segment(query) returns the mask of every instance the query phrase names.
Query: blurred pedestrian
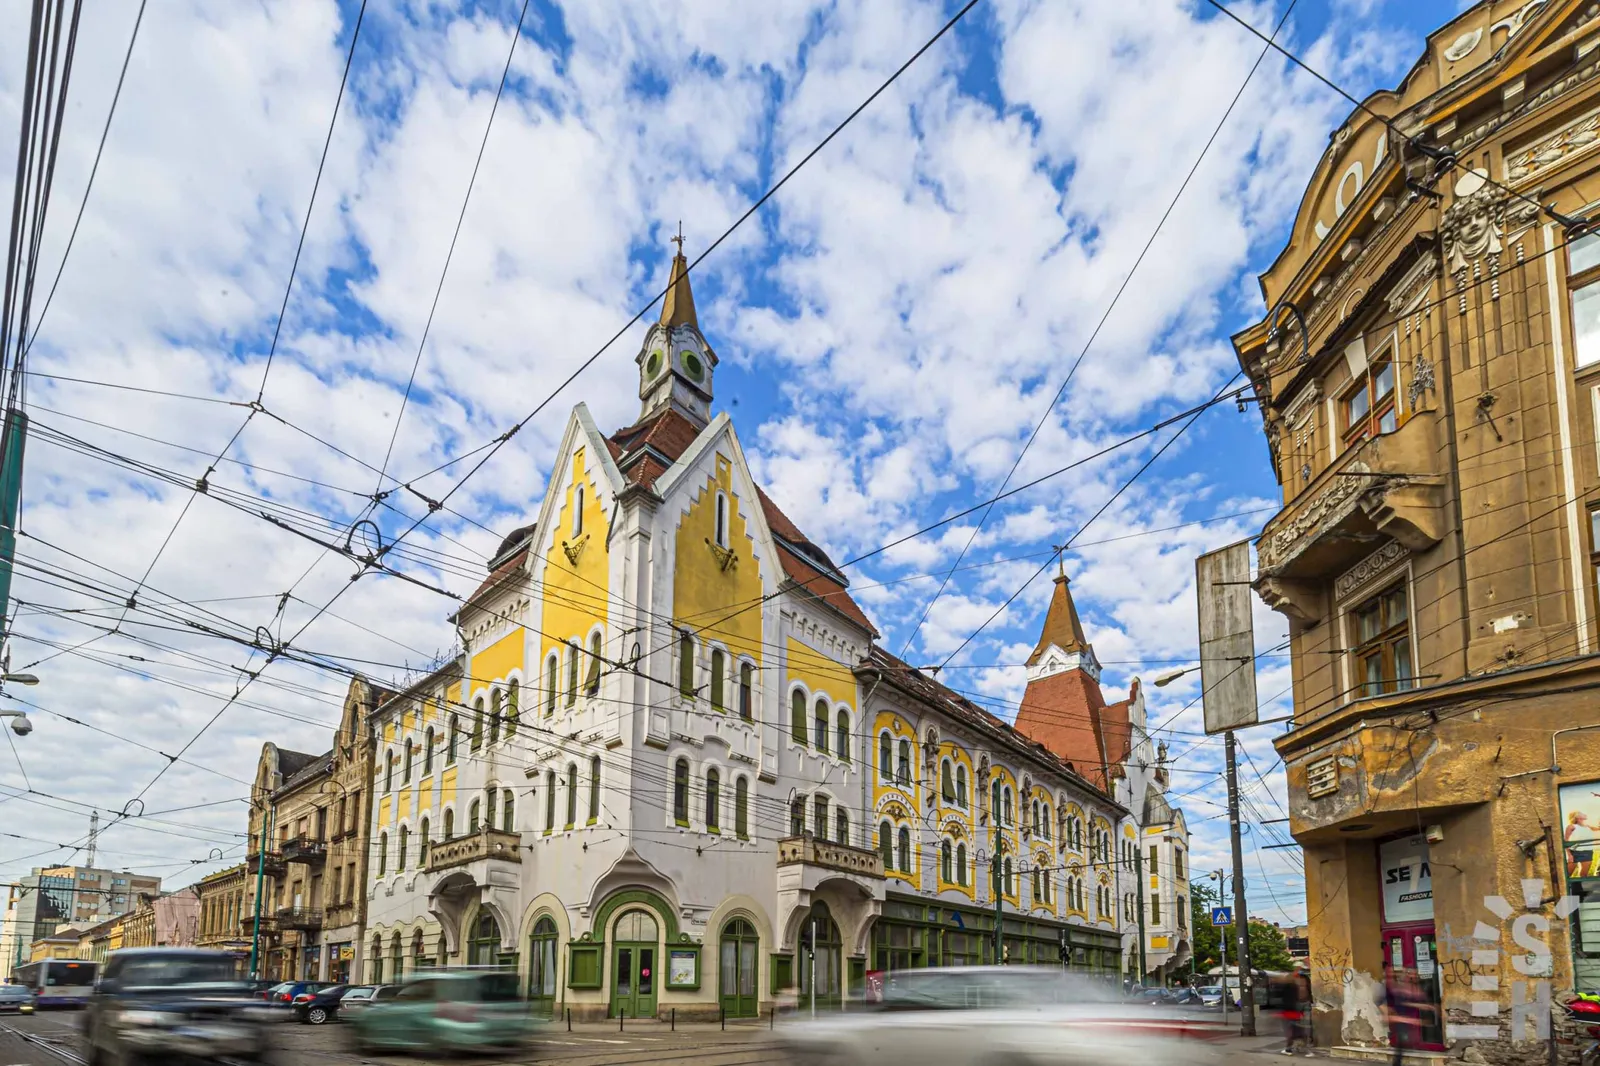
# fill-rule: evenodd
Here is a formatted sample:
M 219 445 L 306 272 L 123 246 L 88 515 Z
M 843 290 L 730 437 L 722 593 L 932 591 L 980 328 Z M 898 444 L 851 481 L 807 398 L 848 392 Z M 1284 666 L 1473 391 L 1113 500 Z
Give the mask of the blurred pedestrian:
M 1392 968 L 1386 983 L 1384 1010 L 1393 1049 L 1392 1066 L 1403 1066 L 1406 1049 L 1418 1046 L 1420 1012 L 1424 999 L 1414 971 L 1408 968 Z
M 1282 1052 L 1286 1054 L 1294 1054 L 1300 1045 L 1309 1050 L 1311 1046 L 1311 995 L 1309 981 L 1305 971 L 1297 970 L 1286 977 L 1282 993 L 1281 1010 L 1286 1042 Z

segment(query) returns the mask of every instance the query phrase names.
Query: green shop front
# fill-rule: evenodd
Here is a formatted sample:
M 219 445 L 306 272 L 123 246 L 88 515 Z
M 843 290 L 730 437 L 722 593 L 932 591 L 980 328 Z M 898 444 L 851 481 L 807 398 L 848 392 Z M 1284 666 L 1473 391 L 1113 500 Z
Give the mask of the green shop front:
M 881 972 L 924 967 L 989 965 L 995 963 L 995 912 L 990 909 L 888 894 L 871 936 L 870 969 Z M 1072 972 L 1093 975 L 1112 981 L 1120 980 L 1120 935 L 1114 930 L 1100 929 L 1007 912 L 1001 930 L 1002 962 L 1009 964 L 1059 965 Z

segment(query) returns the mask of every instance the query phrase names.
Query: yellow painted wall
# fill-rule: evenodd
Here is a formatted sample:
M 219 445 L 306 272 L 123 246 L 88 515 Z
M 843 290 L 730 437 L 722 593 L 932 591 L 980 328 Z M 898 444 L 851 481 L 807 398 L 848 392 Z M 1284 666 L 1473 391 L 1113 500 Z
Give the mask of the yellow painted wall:
M 754 557 L 754 544 L 748 524 L 740 513 L 740 498 L 732 490 L 732 461 L 720 453 L 715 456 L 715 473 L 707 478 L 676 530 L 673 612 L 674 620 L 694 629 L 716 623 L 715 628 L 704 631 L 703 639 L 723 644 L 732 654 L 747 656 L 759 665 L 762 661 L 762 610 L 747 610 L 732 614 L 733 607 L 750 605 L 763 595 L 760 571 Z M 732 553 L 732 562 L 724 569 L 712 548 L 715 542 L 716 500 L 718 489 L 728 496 L 728 547 Z M 848 697 L 853 700 L 853 676 Z
M 439 803 L 441 807 L 453 803 L 455 798 L 458 767 L 452 766 L 444 769 L 440 776 L 440 788 Z
M 873 725 L 870 749 L 873 768 L 874 794 L 874 807 L 887 795 L 901 796 L 913 804 L 916 810 L 917 775 L 920 771 L 920 761 L 917 751 L 917 739 L 909 723 L 893 712 L 881 711 L 876 715 Z M 878 758 L 879 737 L 884 729 L 890 730 L 894 750 L 892 755 L 897 759 L 899 739 L 908 739 L 912 744 L 911 784 L 903 787 L 895 783 L 892 777 L 885 778 L 879 773 Z M 891 760 L 891 775 L 895 767 Z
M 601 504 L 597 480 L 588 470 L 585 448 L 579 448 L 572 453 L 570 475 L 557 510 L 554 542 L 546 554 L 542 590 L 534 597 L 539 606 L 539 670 L 524 673 L 528 678 L 524 686 L 530 693 L 543 690 L 543 663 L 550 650 L 569 638 L 586 648 L 587 636 L 594 623 L 607 621 L 609 566 L 606 518 Z M 574 497 L 579 484 L 584 486 L 582 533 L 575 538 L 572 533 Z M 566 663 L 563 654 L 561 684 L 565 685 Z M 484 674 L 474 666 L 473 676 L 503 676 Z M 533 699 L 525 695 L 523 705 L 533 707 Z M 578 552 L 576 563 L 567 554 L 575 548 Z
M 397 821 L 404 819 L 409 818 L 411 811 L 411 803 L 412 795 L 411 788 L 402 788 L 398 795 L 397 812 Z
M 392 824 L 392 797 L 386 796 L 381 799 L 379 809 L 379 817 L 378 821 L 379 825 L 387 825 Z
M 391 721 L 385 724 L 383 736 L 385 744 L 392 744 L 396 736 L 396 727 L 395 722 Z
M 422 779 L 418 784 L 417 809 L 419 814 L 426 809 L 431 809 L 434 805 L 435 798 L 434 791 L 434 778 L 430 776 Z

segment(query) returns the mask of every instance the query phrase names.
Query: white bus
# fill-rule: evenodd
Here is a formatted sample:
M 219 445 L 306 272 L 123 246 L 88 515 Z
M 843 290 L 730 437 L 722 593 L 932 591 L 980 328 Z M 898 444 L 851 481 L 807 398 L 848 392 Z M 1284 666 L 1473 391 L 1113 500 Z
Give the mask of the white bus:
M 98 964 L 91 961 L 53 959 L 16 966 L 13 972 L 12 983 L 25 985 L 34 992 L 36 1006 L 40 1008 L 51 1006 L 80 1007 L 86 1005 L 98 976 Z

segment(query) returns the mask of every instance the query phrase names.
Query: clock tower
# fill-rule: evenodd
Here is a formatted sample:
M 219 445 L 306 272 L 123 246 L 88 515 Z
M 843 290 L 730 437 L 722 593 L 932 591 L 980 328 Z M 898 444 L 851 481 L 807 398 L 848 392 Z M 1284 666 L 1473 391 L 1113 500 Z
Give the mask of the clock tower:
M 642 403 L 640 421 L 645 420 L 669 407 L 675 409 L 699 430 L 709 423 L 712 394 L 712 380 L 718 359 L 699 329 L 689 277 L 689 267 L 682 250 L 682 233 L 672 239 L 679 245 L 672 261 L 669 283 L 659 319 L 648 331 L 636 360 L 639 370 L 639 393 Z

